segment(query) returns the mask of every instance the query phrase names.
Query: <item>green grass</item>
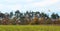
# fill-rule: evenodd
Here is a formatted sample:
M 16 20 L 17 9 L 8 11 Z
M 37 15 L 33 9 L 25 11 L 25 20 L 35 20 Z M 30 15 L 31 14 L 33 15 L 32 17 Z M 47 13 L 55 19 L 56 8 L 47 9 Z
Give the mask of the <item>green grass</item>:
M 58 25 L 0 25 L 0 31 L 60 31 L 60 26 Z

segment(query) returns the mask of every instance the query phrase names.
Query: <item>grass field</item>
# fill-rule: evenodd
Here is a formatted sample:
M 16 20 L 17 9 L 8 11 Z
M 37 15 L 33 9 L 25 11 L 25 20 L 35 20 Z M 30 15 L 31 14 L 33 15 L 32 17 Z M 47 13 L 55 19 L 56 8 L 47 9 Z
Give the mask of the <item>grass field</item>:
M 60 31 L 60 26 L 58 25 L 59 26 L 55 25 L 0 25 L 0 31 Z

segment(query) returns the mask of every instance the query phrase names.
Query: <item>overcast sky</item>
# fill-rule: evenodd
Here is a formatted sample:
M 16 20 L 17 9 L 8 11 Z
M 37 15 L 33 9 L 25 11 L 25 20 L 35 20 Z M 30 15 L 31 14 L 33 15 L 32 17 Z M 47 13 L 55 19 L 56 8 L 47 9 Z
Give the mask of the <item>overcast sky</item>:
M 56 12 L 54 13 L 59 13 L 60 15 L 60 0 L 0 0 L 0 11 L 3 12 L 9 12 L 13 11 L 13 12 L 17 10 L 20 10 L 21 12 L 30 11 L 38 11 L 47 13 L 51 14 L 51 13 Z M 49 13 L 48 9 L 49 11 L 50 9 L 50 13 Z

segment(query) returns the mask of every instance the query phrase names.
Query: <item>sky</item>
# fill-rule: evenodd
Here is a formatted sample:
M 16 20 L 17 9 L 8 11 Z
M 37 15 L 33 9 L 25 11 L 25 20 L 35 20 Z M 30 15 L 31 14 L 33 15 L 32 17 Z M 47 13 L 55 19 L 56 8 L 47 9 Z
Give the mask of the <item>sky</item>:
M 43 12 L 48 14 L 52 14 L 54 11 L 54 13 L 58 13 L 60 16 L 60 0 L 0 0 L 0 11 L 4 13 L 6 12 L 10 13 L 9 12 L 13 11 L 13 12 L 17 10 L 20 10 L 20 12 L 32 11 L 37 12 L 35 11 Z M 49 11 L 50 9 L 50 13 Z

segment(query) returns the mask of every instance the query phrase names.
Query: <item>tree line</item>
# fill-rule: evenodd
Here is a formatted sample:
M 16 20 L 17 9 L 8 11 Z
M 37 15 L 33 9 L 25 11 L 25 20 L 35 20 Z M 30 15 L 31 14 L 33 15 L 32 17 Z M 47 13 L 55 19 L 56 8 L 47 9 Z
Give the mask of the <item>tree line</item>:
M 33 12 L 29 12 L 27 11 L 24 13 L 20 12 L 18 9 L 16 12 L 15 10 L 15 14 L 12 12 L 8 13 L 4 13 L 0 12 L 0 25 L 38 25 L 45 24 L 43 25 L 48 24 L 46 25 L 51 24 L 60 24 L 60 16 L 56 13 L 57 14 L 53 13 L 51 15 L 51 17 L 48 17 L 50 16 L 43 12 L 40 13 L 39 11 L 35 12 L 31 11 Z

